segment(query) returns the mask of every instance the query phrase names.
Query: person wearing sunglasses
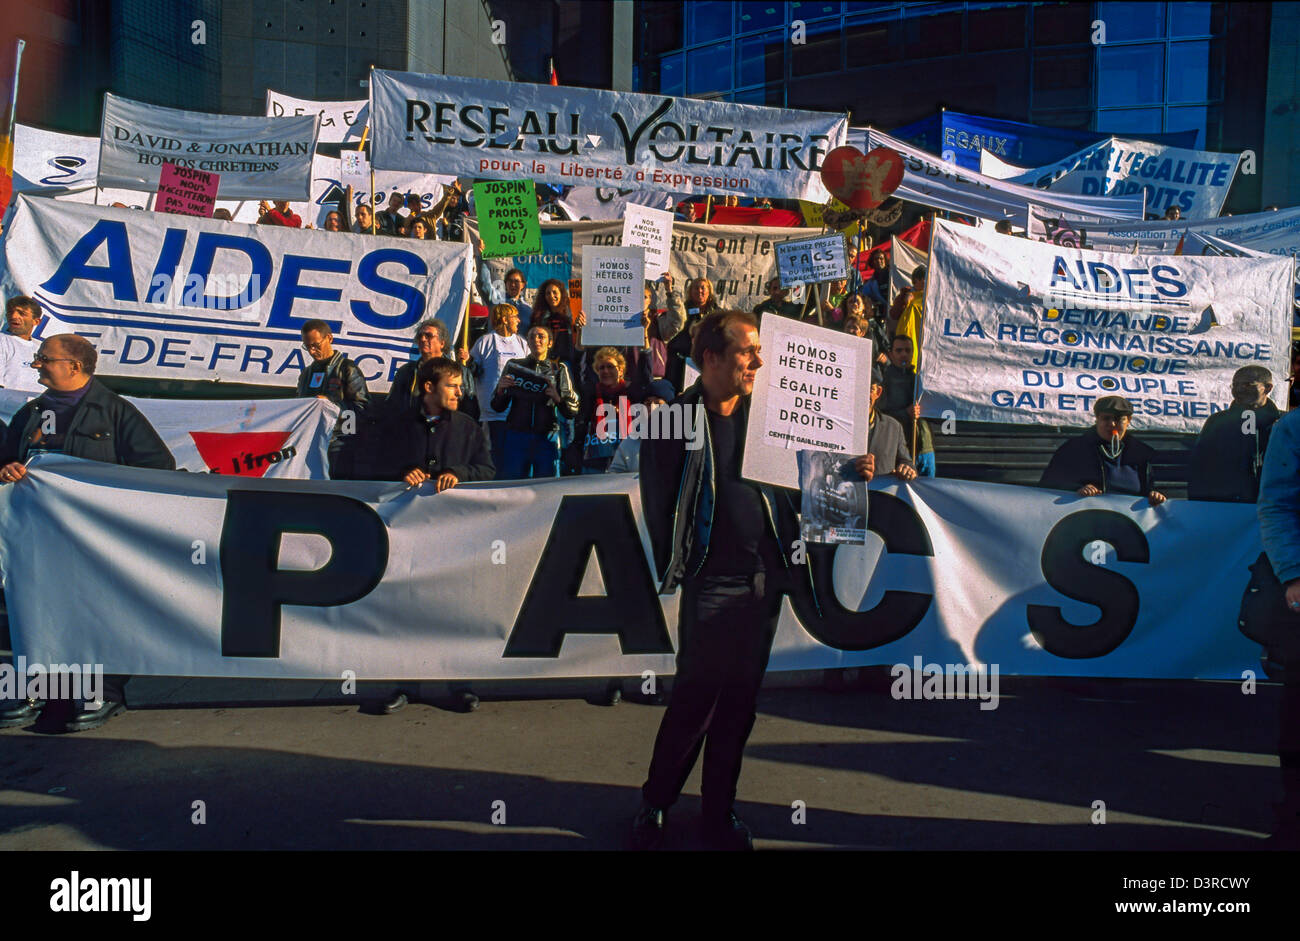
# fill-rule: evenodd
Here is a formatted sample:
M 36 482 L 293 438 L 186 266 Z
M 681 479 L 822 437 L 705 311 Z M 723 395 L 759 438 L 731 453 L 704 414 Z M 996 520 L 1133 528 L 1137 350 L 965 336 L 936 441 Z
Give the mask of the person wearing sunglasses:
M 7 427 L 0 451 L 0 485 L 20 485 L 29 472 L 25 462 L 38 453 L 53 452 L 106 463 L 175 471 L 176 460 L 154 428 L 138 409 L 94 378 L 98 355 L 89 341 L 72 333 L 47 338 L 32 359 L 31 367 L 38 371 L 38 382 L 47 391 L 18 410 Z M 97 728 L 126 709 L 124 691 L 128 676 L 105 674 L 99 700 L 82 702 L 79 710 L 72 701 L 56 701 L 56 708 L 48 709 L 46 703 L 35 699 L 13 704 L 0 702 L 0 727 L 23 725 L 45 718 L 49 731 L 77 732 Z
M 389 415 L 403 414 L 415 408 L 422 395 L 416 375 L 420 367 L 434 359 L 452 356 L 452 348 L 447 327 L 438 319 L 430 317 L 421 321 L 417 327 L 415 338 L 420 355 L 419 359 L 405 364 L 397 370 L 388 394 L 385 411 Z M 481 419 L 474 377 L 467 365 L 469 358 L 468 350 L 459 347 L 454 353 L 462 367 L 461 386 L 461 400 L 458 411 L 477 421 Z

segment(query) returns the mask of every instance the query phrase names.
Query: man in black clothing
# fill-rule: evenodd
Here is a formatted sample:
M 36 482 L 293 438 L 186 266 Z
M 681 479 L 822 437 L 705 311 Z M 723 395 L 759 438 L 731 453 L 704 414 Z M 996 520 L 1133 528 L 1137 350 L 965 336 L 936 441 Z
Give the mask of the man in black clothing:
M 1237 369 L 1232 380 L 1232 406 L 1207 418 L 1197 441 L 1189 464 L 1188 495 L 1190 500 L 1229 502 L 1256 502 L 1265 453 L 1272 426 L 1283 414 L 1268 397 L 1273 387 L 1271 372 L 1265 367 L 1252 365 Z
M 90 460 L 139 467 L 176 470 L 175 460 L 158 434 L 138 409 L 93 378 L 98 356 L 91 343 L 79 335 L 67 334 L 46 338 L 32 362 L 39 371 L 39 383 L 49 391 L 19 409 L 7 428 L 0 457 L 0 483 L 17 483 L 25 478 L 27 458 L 42 452 L 59 452 Z M 74 732 L 94 729 L 125 709 L 124 687 L 129 676 L 105 675 L 100 701 L 83 703 L 82 709 L 74 713 L 70 703 L 63 703 L 61 713 L 72 714 L 58 731 Z M 19 725 L 37 718 L 46 704 L 29 699 L 13 708 L 0 710 L 0 727 Z
M 721 311 L 703 318 L 691 352 L 701 371 L 700 380 L 677 400 L 691 414 L 707 416 L 703 447 L 688 451 L 685 440 L 643 440 L 641 452 L 641 492 L 663 594 L 680 585 L 679 651 L 671 699 L 658 731 L 641 808 L 632 822 L 632 847 L 647 850 L 661 844 L 665 813 L 677 797 L 703 749 L 703 835 L 711 848 L 752 849 L 751 833 L 732 811 L 744 746 L 754 723 L 757 697 L 775 632 L 782 593 L 791 582 L 782 548 L 798 536 L 789 493 L 780 498 L 772 488 L 743 481 L 740 474 L 752 388 L 762 364 L 756 317 L 742 311 Z M 702 526 L 695 513 L 708 513 L 713 525 Z
M 495 475 L 486 434 L 478 423 L 458 410 L 462 393 L 461 366 L 448 358 L 438 357 L 421 363 L 416 374 L 421 394 L 414 406 L 392 416 L 387 440 L 391 442 L 389 479 L 402 480 L 414 488 L 432 480 L 438 494 L 463 482 L 492 480 Z
M 1094 406 L 1095 428 L 1060 445 L 1044 472 L 1039 485 L 1044 488 L 1074 491 L 1080 496 L 1092 496 L 1104 493 L 1146 496 L 1154 507 L 1166 501 L 1166 497 L 1156 490 L 1150 467 L 1154 449 L 1127 434 L 1133 411 L 1132 405 L 1123 397 L 1112 395 L 1099 398 Z

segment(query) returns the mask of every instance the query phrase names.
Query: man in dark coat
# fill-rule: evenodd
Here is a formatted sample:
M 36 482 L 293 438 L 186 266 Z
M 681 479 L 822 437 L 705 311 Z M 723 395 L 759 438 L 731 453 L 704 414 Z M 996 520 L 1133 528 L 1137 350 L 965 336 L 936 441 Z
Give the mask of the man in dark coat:
M 437 357 L 420 364 L 416 378 L 422 394 L 413 407 L 391 416 L 386 434 L 389 471 L 386 479 L 403 480 L 415 488 L 430 480 L 439 493 L 462 482 L 490 480 L 495 476 L 488 440 L 481 426 L 459 410 L 462 376 L 461 365 L 447 358 Z
M 1256 502 L 1264 457 L 1272 427 L 1282 413 L 1268 397 L 1273 387 L 1271 372 L 1263 366 L 1252 365 L 1239 368 L 1232 377 L 1232 407 L 1208 417 L 1198 438 L 1189 464 L 1188 495 L 1191 500 L 1227 502 Z
M 1040 487 L 1076 492 L 1080 496 L 1091 496 L 1105 493 L 1147 496 L 1153 506 L 1165 502 L 1166 497 L 1156 490 L 1149 465 L 1155 450 L 1127 434 L 1133 411 L 1132 405 L 1122 396 L 1103 396 L 1094 404 L 1095 426 L 1085 433 L 1062 444 L 1050 461 L 1040 480 Z
M 93 378 L 98 356 L 89 341 L 72 333 L 47 338 L 32 360 L 39 373 L 39 383 L 49 390 L 19 409 L 8 426 L 0 453 L 0 483 L 16 483 L 25 477 L 27 458 L 42 452 L 58 452 L 90 460 L 139 467 L 176 470 L 175 460 L 161 438 L 137 408 Z M 73 713 L 70 702 L 63 705 L 71 716 L 59 731 L 73 732 L 94 729 L 125 709 L 124 689 L 128 676 L 105 675 L 100 701 L 84 702 L 81 710 Z M 37 719 L 46 704 L 38 700 L 27 700 L 14 707 L 0 710 L 0 727 L 18 725 Z

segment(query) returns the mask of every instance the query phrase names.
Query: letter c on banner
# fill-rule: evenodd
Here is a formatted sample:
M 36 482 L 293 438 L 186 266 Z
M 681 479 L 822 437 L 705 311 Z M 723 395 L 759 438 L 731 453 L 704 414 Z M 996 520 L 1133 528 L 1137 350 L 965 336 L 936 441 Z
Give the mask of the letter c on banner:
M 888 590 L 876 606 L 866 611 L 851 610 L 840 604 L 834 593 L 833 568 L 836 546 L 810 544 L 807 550 L 816 602 L 805 580 L 797 577 L 789 596 L 794 611 L 803 627 L 822 644 L 846 651 L 867 650 L 890 643 L 906 635 L 923 619 L 933 600 L 933 594 L 901 590 Z M 915 510 L 901 499 L 881 491 L 873 491 L 870 496 L 869 529 L 881 537 L 888 553 L 933 557 L 934 549 L 923 522 Z

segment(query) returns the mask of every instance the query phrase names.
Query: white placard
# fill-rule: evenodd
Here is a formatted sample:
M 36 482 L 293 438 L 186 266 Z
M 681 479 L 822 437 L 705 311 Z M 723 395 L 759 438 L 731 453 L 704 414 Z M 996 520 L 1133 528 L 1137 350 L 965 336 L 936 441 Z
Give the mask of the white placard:
M 799 485 L 797 453 L 802 449 L 861 455 L 867 452 L 869 386 L 873 344 L 868 339 L 779 316 L 766 316 L 761 319 L 760 336 L 764 366 L 759 370 L 753 393 L 742 468 L 744 478 L 796 489 Z
M 836 233 L 814 238 L 792 240 L 775 244 L 778 272 L 782 286 L 788 287 L 798 283 L 822 283 L 846 278 L 847 272 L 847 253 L 844 235 Z
M 644 304 L 644 250 L 639 247 L 610 246 L 604 247 L 591 246 L 583 253 L 583 309 L 588 322 L 581 332 L 584 346 L 590 348 L 604 345 L 641 347 L 644 343 L 644 329 L 640 323 Z
M 341 143 L 361 140 L 366 125 L 369 119 L 369 100 L 327 101 L 300 99 L 269 89 L 267 93 L 266 115 L 276 117 L 287 116 L 320 115 L 320 143 Z
M 369 184 L 369 166 L 362 151 L 343 150 L 340 154 L 340 169 L 341 183 L 357 186 Z
M 673 213 L 629 203 L 625 207 L 623 235 L 622 244 L 627 247 L 640 246 L 645 250 L 645 277 L 652 280 L 658 279 L 668 270 L 673 224 Z

